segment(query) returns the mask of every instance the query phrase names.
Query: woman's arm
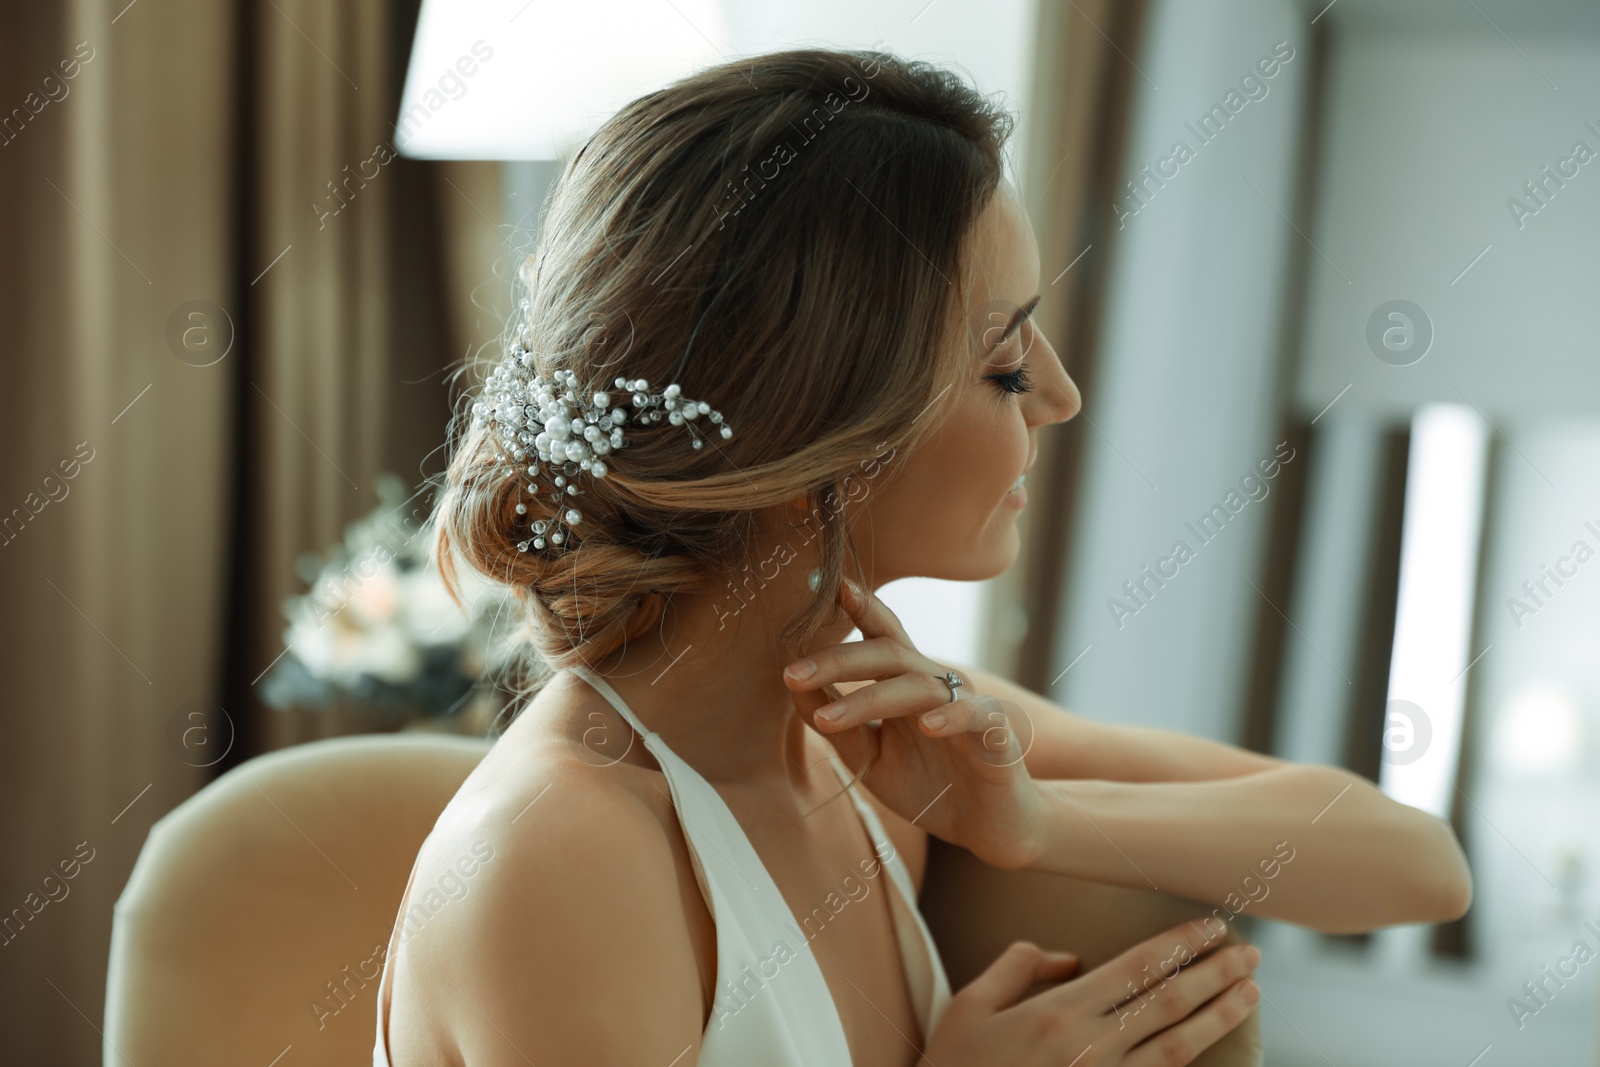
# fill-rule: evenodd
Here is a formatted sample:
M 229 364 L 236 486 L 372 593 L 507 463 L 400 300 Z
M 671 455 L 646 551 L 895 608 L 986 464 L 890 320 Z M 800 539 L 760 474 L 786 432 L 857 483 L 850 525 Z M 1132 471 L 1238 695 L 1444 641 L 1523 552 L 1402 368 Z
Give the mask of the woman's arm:
M 1192 781 L 1236 777 L 1287 765 L 1284 761 L 1218 742 L 1159 729 L 1099 722 L 1079 716 L 1007 679 L 979 668 L 951 665 L 969 682 L 968 693 L 994 697 L 1022 711 L 1022 721 L 1016 724 L 1027 770 L 1036 779 L 1090 778 L 1124 782 Z
M 1362 776 L 1330 766 L 1295 764 L 1206 740 L 1154 729 L 1095 723 L 1074 715 L 1019 686 L 982 670 L 959 668 L 978 693 L 1007 701 L 1023 712 L 1019 741 L 1032 744 L 1023 760 L 1046 800 L 1036 860 L 1025 867 L 1132 887 L 1154 889 L 1331 932 L 1360 931 L 1397 923 L 1452 920 L 1464 913 L 1471 899 L 1471 875 L 1454 834 L 1444 822 L 1419 809 L 1393 801 Z
M 1286 764 L 1278 768 L 1236 778 L 1168 783 L 1127 783 L 1087 780 L 1036 782 L 1046 802 L 1036 860 L 1023 869 L 1054 872 L 1137 888 L 1151 888 L 1256 915 L 1293 922 L 1327 932 L 1356 932 L 1399 923 L 1448 921 L 1462 916 L 1471 900 L 1471 876 L 1454 834 L 1444 822 L 1419 809 L 1394 802 L 1366 780 L 1350 772 L 1326 766 Z

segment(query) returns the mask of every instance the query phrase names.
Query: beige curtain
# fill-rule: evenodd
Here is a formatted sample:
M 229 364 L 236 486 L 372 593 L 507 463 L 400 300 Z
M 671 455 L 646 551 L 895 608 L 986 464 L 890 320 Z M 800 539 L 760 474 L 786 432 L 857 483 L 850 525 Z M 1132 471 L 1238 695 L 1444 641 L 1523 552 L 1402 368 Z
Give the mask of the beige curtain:
M 230 439 L 230 362 L 199 369 L 178 359 L 165 344 L 166 320 L 174 307 L 194 299 L 226 304 L 232 244 L 228 187 L 231 9 L 225 5 L 144 2 L 125 12 L 97 3 L 17 6 L 0 38 L 0 107 L 11 121 L 0 156 L 0 320 L 6 324 L 0 367 L 0 507 L 14 523 L 0 552 L 0 640 L 5 666 L 3 746 L 0 750 L 0 917 L 0 1026 L 7 1060 L 20 1063 L 97 1064 L 110 912 L 150 824 L 200 785 L 208 772 L 182 761 L 164 738 L 168 717 L 187 701 L 216 698 L 220 681 Z M 83 56 L 70 80 L 59 63 Z M 67 468 L 81 441 L 83 464 Z
M 375 507 L 374 476 L 389 469 L 414 486 L 442 461 L 447 366 L 496 333 L 492 270 L 505 248 L 489 221 L 501 217 L 494 166 L 384 160 L 417 2 L 74 0 L 11 9 L 0 45 L 0 465 L 0 645 L 5 681 L 0 697 L 0 1026 L 6 1063 L 101 1063 L 100 1020 L 112 908 L 151 824 L 228 765 L 272 747 L 371 725 L 355 716 L 273 712 L 258 701 L 254 682 L 282 650 L 282 598 L 304 590 L 292 561 L 340 540 L 345 522 Z M 224 743 L 219 706 L 238 729 L 227 759 L 210 762 Z M 479 231 L 439 223 L 471 211 Z
M 991 625 L 984 628 L 983 661 L 1032 689 L 1045 693 L 1063 666 L 1052 660 L 1085 440 L 1095 416 L 1095 368 L 1107 265 L 1114 250 L 1117 225 L 1111 208 L 1120 172 L 1134 82 L 1139 76 L 1134 66 L 1146 6 L 1143 0 L 1077 0 L 1071 4 L 1039 3 L 1032 86 L 1028 105 L 1030 138 L 1019 156 L 1020 191 L 1033 223 L 1040 249 L 1042 298 L 1035 317 L 1083 394 L 1083 415 L 1041 434 L 1036 473 L 1029 479 L 1030 503 L 1022 530 L 1022 554 L 1017 564 L 992 584 Z
M 234 703 L 252 705 L 258 676 L 284 651 L 282 600 L 305 589 L 293 568 L 296 556 L 340 541 L 346 522 L 378 505 L 373 479 L 381 470 L 396 473 L 414 491 L 443 463 L 440 448 L 447 418 L 445 370 L 466 351 L 450 329 L 448 259 L 435 220 L 444 201 L 452 210 L 468 193 L 422 164 L 398 158 L 392 147 L 398 91 L 415 18 L 414 9 L 396 35 L 394 5 L 371 0 L 331 5 L 314 0 L 274 0 L 256 12 L 258 32 L 257 236 L 250 265 L 256 348 L 244 399 L 247 440 L 258 446 L 241 506 L 250 571 L 247 599 L 263 608 L 241 617 L 251 625 L 238 646 L 242 668 L 229 680 Z M 256 705 L 252 753 L 318 737 L 380 727 L 381 717 L 357 711 L 266 711 Z M 500 213 L 497 201 L 482 208 L 493 219 Z

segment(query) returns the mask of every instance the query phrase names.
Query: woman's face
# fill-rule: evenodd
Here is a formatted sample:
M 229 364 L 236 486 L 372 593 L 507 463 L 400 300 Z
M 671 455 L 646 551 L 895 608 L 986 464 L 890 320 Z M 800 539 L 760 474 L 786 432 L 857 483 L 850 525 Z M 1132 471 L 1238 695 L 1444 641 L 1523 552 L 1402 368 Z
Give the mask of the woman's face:
M 875 586 L 909 575 L 955 580 L 980 580 L 1004 572 L 1016 559 L 1020 545 L 1016 524 L 1027 493 L 1012 488 L 1037 455 L 1036 428 L 1070 419 L 1079 411 L 1082 398 L 1049 342 L 1029 318 L 1040 291 L 1040 258 L 1029 220 L 1008 183 L 1003 182 L 976 222 L 972 238 L 967 311 L 971 373 L 937 399 L 921 417 L 940 417 L 944 428 L 915 452 L 889 460 L 901 468 L 882 490 L 865 496 L 855 535 Z

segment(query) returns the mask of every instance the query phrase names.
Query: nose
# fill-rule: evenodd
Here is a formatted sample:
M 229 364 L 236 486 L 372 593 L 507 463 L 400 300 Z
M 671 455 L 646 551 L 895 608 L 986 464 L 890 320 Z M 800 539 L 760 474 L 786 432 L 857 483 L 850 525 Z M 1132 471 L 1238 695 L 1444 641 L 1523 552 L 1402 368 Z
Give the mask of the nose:
M 1062 381 L 1063 387 L 1060 394 L 1060 413 L 1052 422 L 1058 422 L 1068 421 L 1079 413 L 1082 407 L 1082 400 L 1080 391 L 1071 376 L 1062 368 Z
M 1036 409 L 1028 420 L 1034 425 L 1043 425 L 1068 421 L 1080 412 L 1082 405 L 1081 394 L 1076 384 L 1066 371 L 1053 347 L 1041 333 L 1036 336 L 1033 356 L 1042 366 L 1048 368 L 1046 380 L 1030 396 L 1036 399 Z

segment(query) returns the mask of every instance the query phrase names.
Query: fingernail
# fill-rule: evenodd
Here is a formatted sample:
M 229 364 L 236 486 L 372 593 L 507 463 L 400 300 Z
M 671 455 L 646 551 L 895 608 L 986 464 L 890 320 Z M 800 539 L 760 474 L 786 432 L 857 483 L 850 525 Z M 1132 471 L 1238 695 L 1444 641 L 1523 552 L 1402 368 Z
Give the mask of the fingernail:
M 1256 967 L 1260 960 L 1261 956 L 1259 949 L 1252 945 L 1247 947 L 1243 954 L 1243 959 L 1247 967 L 1252 969 Z
M 837 703 L 832 703 L 820 709 L 816 713 L 817 717 L 826 721 L 833 721 L 837 719 L 844 713 L 845 709 L 844 705 Z
M 1245 981 L 1242 985 L 1241 990 L 1241 994 L 1244 1000 L 1248 1003 L 1255 1003 L 1259 997 L 1259 993 L 1255 985 L 1249 981 Z
M 946 716 L 943 712 L 937 711 L 932 711 L 923 715 L 921 720 L 924 725 L 930 729 L 939 729 L 946 723 Z
M 816 663 L 808 658 L 795 662 L 787 667 L 785 673 L 796 680 L 805 680 L 816 673 Z

